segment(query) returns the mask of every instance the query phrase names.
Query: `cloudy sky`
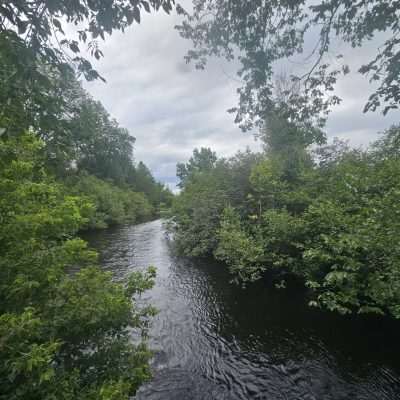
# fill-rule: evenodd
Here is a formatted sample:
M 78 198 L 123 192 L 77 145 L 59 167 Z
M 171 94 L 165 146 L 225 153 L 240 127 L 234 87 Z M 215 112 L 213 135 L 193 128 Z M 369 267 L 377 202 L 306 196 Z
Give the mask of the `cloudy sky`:
M 85 83 L 85 86 L 94 97 L 102 102 L 110 113 L 114 117 L 136 137 L 135 159 L 144 161 L 151 169 L 156 178 L 174 188 L 176 183 L 175 170 L 176 163 L 188 160 L 194 147 L 211 147 L 221 156 L 230 156 L 240 149 L 250 148 L 256 150 L 260 149 L 260 143 L 255 141 L 251 133 L 244 133 L 233 123 L 233 115 L 226 113 L 227 109 L 237 104 L 236 89 L 239 85 L 235 75 L 235 65 L 219 60 L 213 60 L 204 71 L 196 71 L 192 65 L 187 65 L 183 58 L 191 44 L 178 36 L 174 27 L 179 21 L 179 16 L 160 13 L 142 16 L 142 24 L 133 26 L 124 33 L 117 33 L 107 39 L 102 48 L 105 57 L 95 65 L 100 73 L 107 79 L 107 83 L 97 82 Z M 384 118 L 378 113 L 363 114 L 362 109 L 368 97 L 370 88 L 365 78 L 356 74 L 350 74 L 337 86 L 337 92 L 344 100 L 330 115 L 327 127 L 328 136 L 348 139 L 353 146 L 365 145 L 375 138 L 378 132 L 400 120 L 399 113 L 393 113 Z M 355 59 L 360 64 L 362 60 L 371 58 L 379 43 L 376 39 L 360 52 L 344 47 L 340 49 L 351 64 Z

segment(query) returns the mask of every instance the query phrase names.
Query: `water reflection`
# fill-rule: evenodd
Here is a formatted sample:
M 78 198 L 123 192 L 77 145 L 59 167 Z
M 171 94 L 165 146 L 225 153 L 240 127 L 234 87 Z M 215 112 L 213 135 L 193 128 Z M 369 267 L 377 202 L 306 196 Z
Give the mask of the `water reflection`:
M 137 398 L 149 400 L 162 399 L 265 399 L 306 400 L 333 399 L 392 400 L 400 398 L 400 364 L 399 323 L 361 318 L 349 319 L 307 308 L 303 293 L 296 291 L 281 291 L 274 289 L 264 282 L 260 282 L 245 290 L 228 283 L 229 278 L 223 266 L 207 261 L 192 261 L 172 256 L 160 220 L 132 227 L 124 227 L 90 234 L 86 238 L 100 251 L 102 268 L 113 271 L 117 279 L 123 279 L 129 271 L 151 265 L 156 266 L 158 271 L 156 286 L 144 296 L 160 310 L 151 330 L 151 347 L 157 351 L 154 359 L 155 379 L 139 391 Z

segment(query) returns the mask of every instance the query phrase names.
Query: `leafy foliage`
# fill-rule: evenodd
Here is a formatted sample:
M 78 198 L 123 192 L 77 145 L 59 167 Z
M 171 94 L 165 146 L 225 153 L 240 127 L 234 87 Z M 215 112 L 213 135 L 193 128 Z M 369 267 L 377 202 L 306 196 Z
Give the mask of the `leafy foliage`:
M 81 0 L 68 2 L 61 0 L 46 0 L 34 1 L 12 0 L 0 3 L 0 33 L 10 34 L 17 33 L 20 41 L 28 45 L 27 47 L 33 51 L 36 57 L 42 64 L 55 66 L 59 71 L 72 66 L 88 80 L 100 78 L 99 74 L 93 68 L 89 60 L 81 55 L 81 46 L 86 45 L 92 56 L 98 59 L 104 55 L 99 47 L 98 41 L 116 30 L 124 31 L 128 27 L 134 23 L 140 23 L 142 10 L 149 12 L 161 9 L 168 13 L 172 10 L 173 0 L 104 1 L 100 0 L 90 1 Z M 74 41 L 68 37 L 65 32 L 68 25 L 76 26 L 77 37 Z
M 102 179 L 106 179 L 111 180 L 117 184 L 124 184 L 127 180 L 132 167 L 134 137 L 130 135 L 127 129 L 121 128 L 116 120 L 112 119 L 101 103 L 92 99 L 87 93 L 80 89 L 75 97 L 75 104 L 71 120 L 69 121 L 70 141 L 70 158 L 75 159 L 77 170 L 83 170 Z
M 225 57 L 229 62 L 237 58 L 241 65 L 238 75 L 243 85 L 238 89 L 239 105 L 229 111 L 236 113 L 236 121 L 245 131 L 255 125 L 262 126 L 266 113 L 279 110 L 286 119 L 301 124 L 313 122 L 320 126 L 324 124 L 326 116 L 332 106 L 340 103 L 340 98 L 333 92 L 338 79 L 349 72 L 349 67 L 341 54 L 333 54 L 335 42 L 342 41 L 353 47 L 362 47 L 376 36 L 383 37 L 384 44 L 371 55 L 371 59 L 357 70 L 378 87 L 371 94 L 364 111 L 374 111 L 382 106 L 384 114 L 399 107 L 400 95 L 398 76 L 399 72 L 399 38 L 400 5 L 398 1 L 384 0 L 370 0 L 350 1 L 334 0 L 318 1 L 256 0 L 252 1 L 194 0 L 192 13 L 179 9 L 186 19 L 177 27 L 182 37 L 192 41 L 193 47 L 186 56 L 187 61 L 193 61 L 197 68 L 204 69 L 209 56 Z M 288 59 L 297 62 L 305 60 L 303 67 L 291 76 L 287 86 L 278 85 L 279 62 Z M 279 104 L 278 91 L 285 94 L 284 104 Z
M 215 251 L 215 255 L 217 259 L 227 262 L 230 271 L 235 277 L 238 282 L 251 282 L 259 279 L 264 269 L 265 254 L 261 243 L 243 229 L 240 218 L 233 208 L 229 207 L 224 209 L 220 224 L 220 228 L 218 231 L 218 246 Z
M 100 271 L 96 266 L 96 254 L 88 249 L 85 242 L 75 237 L 76 232 L 88 222 L 85 216 L 94 210 L 92 204 L 82 198 L 65 194 L 65 189 L 46 173 L 42 151 L 43 144 L 30 133 L 19 137 L 0 141 L 0 188 L 2 195 L 0 201 L 0 373 L 1 399 L 127 399 L 130 393 L 134 393 L 140 383 L 149 377 L 148 361 L 150 354 L 143 341 L 133 346 L 130 338 L 132 329 L 145 334 L 146 319 L 153 314 L 152 308 L 140 309 L 134 301 L 141 292 L 151 286 L 155 274 L 152 268 L 146 275 L 133 275 L 127 288 L 112 281 L 110 274 Z M 73 275 L 71 269 L 80 271 Z
M 259 279 L 270 270 L 278 281 L 287 274 L 293 274 L 301 278 L 309 289 L 310 305 L 322 307 L 344 314 L 353 312 L 387 314 L 400 319 L 400 255 L 398 241 L 400 222 L 399 196 L 400 154 L 399 127 L 392 127 L 366 151 L 353 150 L 340 141 L 310 149 L 308 141 L 285 140 L 286 133 L 293 139 L 294 131 L 284 129 L 265 131 L 266 152 L 262 158 L 254 156 L 251 170 L 247 169 L 245 191 L 236 199 L 230 190 L 243 181 L 243 177 L 232 168 L 234 164 L 218 159 L 213 169 L 191 179 L 174 202 L 176 239 L 178 249 L 189 255 L 204 255 L 212 253 L 227 264 L 234 280 L 243 284 Z M 279 134 L 281 139 L 273 145 L 274 135 Z
M 134 138 L 111 117 L 100 103 L 91 98 L 82 88 L 78 78 L 83 75 L 87 80 L 101 78 L 88 60 L 81 56 L 81 46 L 86 45 L 96 60 L 102 56 L 97 40 L 116 29 L 123 30 L 135 21 L 139 24 L 141 10 L 148 12 L 162 8 L 169 13 L 174 2 L 168 0 L 132 1 L 31 1 L 11 0 L 0 4 L 0 135 L 0 399 L 38 399 L 127 400 L 150 375 L 148 361 L 151 355 L 145 344 L 149 319 L 155 312 L 152 307 L 138 307 L 137 298 L 154 284 L 155 269 L 133 274 L 125 286 L 114 282 L 110 274 L 102 272 L 96 265 L 96 254 L 75 234 L 86 227 L 103 227 L 112 223 L 136 222 L 152 216 L 161 199 L 170 200 L 171 194 L 148 173 L 151 178 L 138 194 L 136 190 L 136 166 L 133 159 Z M 73 40 L 63 31 L 74 26 L 79 38 Z M 154 192 L 158 193 L 149 200 L 147 196 Z
M 398 155 L 394 157 L 388 154 L 382 157 L 382 144 L 377 143 L 369 154 L 355 152 L 346 156 L 334 170 L 328 172 L 324 179 L 328 179 L 327 188 L 317 203 L 313 204 L 304 215 L 308 240 L 305 244 L 304 259 L 309 271 L 306 272 L 307 284 L 316 290 L 318 303 L 343 313 L 350 312 L 354 309 L 363 312 L 389 313 L 400 318 L 398 305 L 400 293 L 398 244 L 396 238 L 400 226 L 398 204 L 399 186 L 398 177 L 400 165 L 398 161 Z M 387 138 L 399 129 L 395 128 L 386 133 Z
M 214 160 L 216 154 L 204 148 L 203 151 L 194 150 L 194 155 L 186 166 L 178 163 L 178 171 L 190 171 L 181 178 L 183 189 L 179 196 L 174 199 L 172 209 L 175 239 L 178 249 L 188 256 L 202 256 L 212 253 L 217 245 L 217 234 L 223 209 L 229 205 L 241 207 L 245 202 L 245 209 L 247 202 L 247 190 L 250 184 L 249 179 L 250 172 L 258 157 L 248 151 L 240 153 L 230 159 Z M 201 154 L 206 155 L 207 162 L 203 164 L 196 162 Z
M 131 171 L 130 175 L 127 181 L 136 191 L 146 194 L 146 197 L 154 208 L 164 207 L 168 208 L 171 206 L 173 195 L 171 191 L 167 187 L 160 183 L 156 181 L 152 175 L 150 170 L 143 162 L 139 162 Z
M 168 207 L 171 202 L 171 192 L 155 180 L 146 166 L 140 161 L 136 166 L 133 159 L 133 147 L 135 139 L 111 117 L 101 104 L 84 91 L 72 72 L 62 75 L 55 70 L 36 65 L 36 60 L 32 52 L 32 71 L 25 74 L 15 68 L 21 67 L 15 59 L 16 53 L 20 57 L 24 57 L 24 51 L 29 51 L 21 44 L 15 43 L 0 35 L 0 59 L 4 61 L 5 69 L 3 76 L 4 90 L 0 96 L 0 126 L 4 137 L 13 137 L 28 129 L 32 130 L 44 142 L 43 151 L 46 156 L 46 167 L 53 172 L 62 180 L 77 185 L 71 190 L 76 194 L 88 194 L 97 210 L 91 219 L 89 226 L 96 227 L 127 221 L 141 221 L 155 214 L 161 203 Z M 35 74 L 35 68 L 43 69 L 44 77 Z M 146 198 L 139 194 L 133 191 L 143 192 Z M 26 99 L 26 93 L 30 93 L 32 97 Z M 22 47 L 20 55 L 18 46 Z
M 175 237 L 177 246 L 180 252 L 189 256 L 203 256 L 211 253 L 217 244 L 216 233 L 219 225 L 220 215 L 226 204 L 226 194 L 220 186 L 220 182 L 218 177 L 212 177 L 208 174 L 198 174 L 193 180 L 185 189 L 183 193 L 177 198 L 173 205 L 174 222 L 176 228 Z
M 143 163 L 135 164 L 133 158 L 134 137 L 108 114 L 100 102 L 94 100 L 82 87 L 78 79 L 81 73 L 89 80 L 99 77 L 87 60 L 79 55 L 79 44 L 88 44 L 95 58 L 102 56 L 96 41 L 115 30 L 123 30 L 135 21 L 139 23 L 141 10 L 148 12 L 162 8 L 169 13 L 174 2 L 168 0 L 127 2 L 79 1 L 66 3 L 62 1 L 22 1 L 16 0 L 0 4 L 0 60 L 2 67 L 0 74 L 0 134 L 4 137 L 19 136 L 21 132 L 32 131 L 45 143 L 43 150 L 46 154 L 46 166 L 61 179 L 65 179 L 71 175 L 85 171 L 120 188 L 142 192 L 147 196 L 153 208 L 157 209 L 161 201 L 168 206 L 171 201 L 171 192 L 156 181 Z M 64 25 L 76 25 L 79 40 L 70 40 L 64 32 Z M 143 169 L 146 169 L 146 182 L 143 181 Z
M 126 223 L 142 222 L 151 218 L 154 214 L 154 210 L 146 196 L 142 193 L 135 192 L 128 188 L 121 188 L 110 183 L 85 173 L 71 177 L 66 182 L 68 191 L 88 200 L 96 209 L 88 215 L 88 222 L 85 226 L 89 228 L 104 228 L 111 225 Z
M 183 187 L 186 181 L 189 180 L 192 175 L 198 172 L 204 172 L 209 170 L 213 168 L 217 159 L 216 154 L 208 148 L 201 148 L 200 150 L 196 149 L 193 151 L 193 155 L 186 164 L 180 163 L 177 164 L 177 176 L 180 180 L 179 187 Z

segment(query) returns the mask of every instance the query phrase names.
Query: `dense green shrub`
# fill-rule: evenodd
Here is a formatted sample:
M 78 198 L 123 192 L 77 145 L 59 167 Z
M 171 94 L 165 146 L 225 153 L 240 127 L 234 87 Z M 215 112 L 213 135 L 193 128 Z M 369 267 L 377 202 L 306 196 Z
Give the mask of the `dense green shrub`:
M 354 150 L 337 141 L 327 146 L 321 146 L 314 150 L 314 161 L 310 162 L 313 153 L 301 157 L 308 162 L 290 163 L 284 159 L 291 156 L 287 148 L 266 152 L 262 160 L 257 161 L 247 175 L 248 187 L 237 202 L 223 183 L 235 187 L 243 177 L 235 174 L 227 163 L 224 170 L 218 170 L 219 161 L 199 180 L 197 175 L 183 185 L 183 190 L 176 200 L 175 219 L 176 241 L 179 249 L 190 255 L 204 254 L 204 249 L 227 264 L 234 280 L 244 283 L 258 279 L 268 270 L 277 272 L 280 278 L 283 274 L 294 274 L 301 277 L 310 291 L 310 305 L 324 307 L 344 314 L 354 312 L 388 314 L 400 319 L 400 129 L 394 126 L 366 151 Z
M 95 207 L 94 212 L 89 216 L 88 227 L 93 228 L 102 228 L 111 225 L 124 223 L 128 222 L 132 223 L 145 221 L 151 217 L 154 212 L 153 208 L 147 199 L 144 194 L 135 192 L 131 189 L 118 187 L 110 183 L 85 173 L 82 173 L 75 177 L 68 180 L 68 184 L 70 191 L 77 195 L 87 198 Z
M 189 256 L 202 256 L 211 254 L 217 244 L 217 239 L 216 235 L 220 219 L 220 215 L 225 206 L 225 194 L 219 186 L 219 180 L 206 173 L 204 174 L 200 173 L 191 179 L 193 180 L 175 202 L 173 206 L 174 222 L 174 226 L 179 228 L 175 230 L 175 242 L 180 253 Z
M 204 150 L 194 152 L 194 156 L 185 167 L 184 163 L 178 165 L 179 173 L 183 179 L 180 185 L 183 187 L 181 194 L 174 199 L 172 209 L 175 244 L 180 252 L 189 256 L 204 256 L 212 254 L 218 244 L 217 233 L 224 208 L 230 205 L 237 207 L 245 215 L 251 199 L 247 198 L 248 189 L 250 185 L 249 179 L 252 166 L 258 161 L 258 156 L 248 151 L 244 152 L 239 152 L 236 156 L 229 159 L 214 160 L 214 152 Z
M 345 314 L 354 310 L 360 312 L 388 313 L 400 318 L 400 249 L 399 245 L 400 225 L 400 170 L 399 153 L 395 154 L 388 152 L 378 142 L 370 153 L 348 154 L 326 177 L 326 190 L 309 208 L 304 215 L 306 225 L 303 256 L 307 285 L 313 288 L 317 294 L 316 303 Z M 386 138 L 393 133 L 393 129 L 386 134 Z
M 243 282 L 254 281 L 260 278 L 261 274 L 265 269 L 265 252 L 260 239 L 259 234 L 250 235 L 243 227 L 239 216 L 233 208 L 229 207 L 224 210 L 221 220 L 220 227 L 218 231 L 218 245 L 214 253 L 217 259 L 221 260 L 226 262 L 230 271 L 238 282 Z
M 135 298 L 145 289 L 151 287 L 154 275 L 153 268 L 140 277 L 137 272 L 125 287 L 112 281 L 111 274 L 100 271 L 96 266 L 96 254 L 88 249 L 85 242 L 75 237 L 76 232 L 88 222 L 86 216 L 93 212 L 93 205 L 85 199 L 65 194 L 66 190 L 46 173 L 40 154 L 43 144 L 30 134 L 0 141 L 0 370 L 0 398 L 19 400 L 82 399 L 126 400 L 150 374 L 148 364 L 150 354 L 142 340 L 136 346 L 131 343 L 132 328 L 139 333 L 145 333 L 145 321 L 154 311 L 150 308 L 141 309 L 136 305 Z M 71 269 L 79 272 L 72 274 Z

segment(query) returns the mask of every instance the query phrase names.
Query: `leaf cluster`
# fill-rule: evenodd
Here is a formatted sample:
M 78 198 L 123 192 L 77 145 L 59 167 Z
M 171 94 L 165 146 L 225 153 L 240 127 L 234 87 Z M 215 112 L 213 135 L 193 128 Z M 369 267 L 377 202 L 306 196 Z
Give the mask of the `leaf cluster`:
M 31 133 L 17 137 L 0 140 L 0 326 L 0 399 L 7 399 L 127 399 L 150 374 L 148 360 L 151 355 L 143 340 L 134 345 L 131 340 L 132 332 L 142 333 L 146 331 L 149 317 L 155 313 L 150 307 L 141 308 L 136 301 L 137 297 L 153 284 L 155 272 L 153 268 L 142 274 L 136 273 L 130 278 L 127 286 L 114 282 L 110 274 L 101 271 L 97 266 L 97 256 L 75 233 L 89 222 L 87 217 L 93 210 L 93 206 L 87 199 L 66 194 L 66 189 L 46 172 L 41 142 Z

